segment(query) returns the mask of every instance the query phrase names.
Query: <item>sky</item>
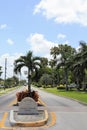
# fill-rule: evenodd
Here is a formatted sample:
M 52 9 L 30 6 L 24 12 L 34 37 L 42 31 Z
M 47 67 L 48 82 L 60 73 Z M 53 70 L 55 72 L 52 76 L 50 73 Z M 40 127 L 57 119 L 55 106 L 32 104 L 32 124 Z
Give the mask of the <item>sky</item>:
M 66 44 L 70 45 L 75 48 L 79 48 L 79 41 L 83 41 L 87 42 L 87 0 L 72 0 L 74 1 L 68 0 L 0 0 L 0 66 L 2 66 L 3 74 L 2 73 L 2 78 L 4 78 L 5 64 L 5 60 L 7 57 L 7 67 L 6 76 L 10 78 L 13 74 L 13 66 L 14 60 L 18 58 L 22 55 L 26 55 L 29 50 L 31 50 L 32 51 L 34 56 L 39 56 L 46 57 L 50 59 L 50 49 L 55 46 L 58 46 L 58 44 Z

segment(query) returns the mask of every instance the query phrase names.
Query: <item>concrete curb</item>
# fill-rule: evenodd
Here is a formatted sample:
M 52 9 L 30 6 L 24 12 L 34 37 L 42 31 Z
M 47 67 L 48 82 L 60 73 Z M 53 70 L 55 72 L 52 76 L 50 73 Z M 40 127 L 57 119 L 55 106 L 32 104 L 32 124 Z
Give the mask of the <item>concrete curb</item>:
M 46 107 L 46 105 L 39 97 L 38 101 L 41 105 Z
M 83 105 L 87 106 L 87 103 L 79 101 L 79 100 L 69 97 L 58 95 L 56 96 L 67 98 L 65 99 L 69 99 L 77 102 Z
M 46 117 L 42 120 L 35 121 L 31 122 L 27 122 L 15 121 L 14 116 L 14 111 L 12 109 L 10 112 L 10 122 L 12 126 L 14 125 L 28 127 L 37 127 L 45 125 L 48 119 L 48 114 L 47 110 L 44 110 L 45 116 Z

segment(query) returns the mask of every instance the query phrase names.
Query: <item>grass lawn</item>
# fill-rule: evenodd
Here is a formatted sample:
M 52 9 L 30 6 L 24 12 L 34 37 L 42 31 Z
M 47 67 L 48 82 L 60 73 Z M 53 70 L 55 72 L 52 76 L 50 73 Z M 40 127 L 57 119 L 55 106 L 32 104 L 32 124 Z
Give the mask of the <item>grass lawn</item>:
M 75 99 L 84 103 L 87 103 L 87 92 L 84 92 L 72 91 L 58 90 L 56 89 L 58 88 L 46 88 L 42 90 L 52 93 L 56 95 L 62 96 Z

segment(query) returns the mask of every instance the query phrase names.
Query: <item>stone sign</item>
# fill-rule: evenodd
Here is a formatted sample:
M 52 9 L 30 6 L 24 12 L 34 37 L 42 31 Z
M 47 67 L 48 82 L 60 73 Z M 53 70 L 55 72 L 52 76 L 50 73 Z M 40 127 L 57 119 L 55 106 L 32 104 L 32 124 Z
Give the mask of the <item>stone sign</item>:
M 18 114 L 26 114 L 24 115 L 29 114 L 31 114 L 29 115 L 34 114 L 38 114 L 38 111 L 37 104 L 32 98 L 28 97 L 25 98 L 21 101 L 19 105 L 19 109 Z

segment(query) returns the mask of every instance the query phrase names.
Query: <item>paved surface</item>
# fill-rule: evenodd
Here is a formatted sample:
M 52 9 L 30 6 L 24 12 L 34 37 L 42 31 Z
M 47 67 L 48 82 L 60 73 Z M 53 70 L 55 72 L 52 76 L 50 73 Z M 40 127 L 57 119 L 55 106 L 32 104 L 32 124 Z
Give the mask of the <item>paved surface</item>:
M 87 130 L 87 106 L 85 105 L 83 105 L 76 101 L 65 98 L 58 96 L 56 96 L 52 94 L 40 91 L 41 90 L 38 90 L 41 96 L 42 100 L 46 103 L 47 107 L 47 109 L 51 112 L 55 112 L 56 116 L 56 124 L 53 126 L 46 129 L 49 130 L 65 130 L 63 129 L 70 130 Z
M 48 122 L 45 126 L 41 127 L 14 127 L 12 128 L 9 123 L 9 116 L 9 112 L 13 107 L 14 106 L 10 106 L 9 107 L 8 102 L 10 103 L 13 100 L 15 96 L 10 95 L 2 98 L 1 97 L 0 101 L 3 101 L 5 102 L 3 103 L 0 102 L 0 130 L 4 130 L 2 128 L 2 126 L 6 127 L 7 130 L 46 130 L 44 129 L 49 130 L 62 130 L 66 129 L 67 130 L 87 130 L 87 106 L 81 104 L 75 101 L 68 99 L 62 97 L 56 96 L 52 94 L 47 93 L 40 90 L 38 90 L 39 93 L 42 100 L 43 102 L 44 100 L 46 107 L 45 105 L 45 109 L 49 110 L 48 111 L 49 117 L 50 117 Z M 6 115 L 6 111 L 8 114 L 8 115 Z M 6 119 L 4 122 L 5 116 L 6 118 Z M 16 109 L 16 105 L 14 108 Z M 56 124 L 55 122 L 56 120 Z

